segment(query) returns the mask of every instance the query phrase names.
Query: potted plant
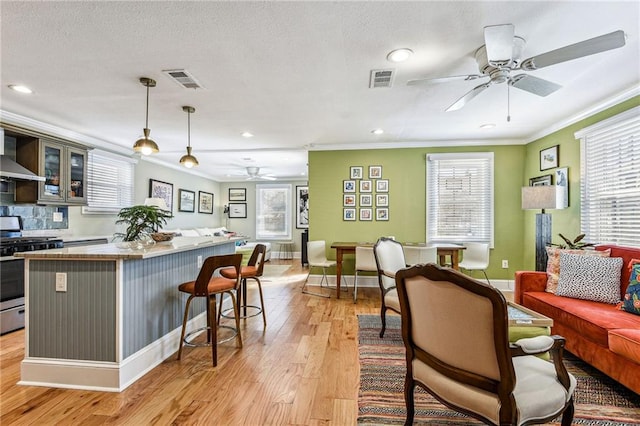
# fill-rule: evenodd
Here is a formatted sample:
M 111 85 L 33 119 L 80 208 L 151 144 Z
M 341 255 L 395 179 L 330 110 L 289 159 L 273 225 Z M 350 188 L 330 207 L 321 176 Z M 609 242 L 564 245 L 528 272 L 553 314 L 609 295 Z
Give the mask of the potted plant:
M 160 209 L 156 206 L 136 205 L 131 207 L 127 207 L 120 210 L 116 224 L 126 224 L 127 226 L 124 233 L 117 233 L 116 236 L 122 237 L 125 242 L 135 241 L 140 239 L 143 235 L 155 232 L 168 222 L 166 221 L 174 216 L 169 211 Z
M 582 241 L 586 234 L 581 234 L 577 236 L 574 240 L 570 240 L 561 234 L 557 234 L 564 240 L 565 244 L 549 244 L 552 246 L 556 246 L 562 249 L 567 249 L 582 250 L 588 247 L 592 247 L 596 244 L 592 243 L 586 243 Z

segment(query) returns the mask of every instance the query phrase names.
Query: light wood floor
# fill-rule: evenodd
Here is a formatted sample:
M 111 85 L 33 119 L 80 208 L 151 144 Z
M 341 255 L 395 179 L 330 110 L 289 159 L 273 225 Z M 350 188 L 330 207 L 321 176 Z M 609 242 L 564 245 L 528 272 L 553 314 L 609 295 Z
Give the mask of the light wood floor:
M 237 349 L 234 341 L 219 345 L 219 360 L 216 369 L 211 366 L 210 348 L 186 348 L 181 361 L 171 357 L 121 393 L 108 393 L 26 386 L 18 386 L 20 363 L 24 355 L 24 330 L 0 337 L 0 425 L 27 424 L 119 424 L 142 425 L 146 424 L 287 425 L 315 425 L 319 424 L 352 425 L 356 424 L 359 371 L 357 340 L 357 314 L 379 314 L 379 290 L 374 288 L 358 289 L 358 304 L 353 303 L 351 290 L 337 301 L 334 291 L 330 299 L 301 294 L 300 290 L 308 269 L 301 267 L 299 260 L 289 261 L 271 260 L 270 264 L 292 264 L 283 280 L 265 280 L 263 284 L 268 324 L 264 331 L 261 317 L 254 317 L 243 321 L 243 349 Z

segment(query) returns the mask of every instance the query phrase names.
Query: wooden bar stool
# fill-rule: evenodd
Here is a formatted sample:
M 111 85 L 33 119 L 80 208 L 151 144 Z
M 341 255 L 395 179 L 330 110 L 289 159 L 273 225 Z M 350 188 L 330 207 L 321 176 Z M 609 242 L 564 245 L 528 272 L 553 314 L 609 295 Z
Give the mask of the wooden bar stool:
M 207 328 L 207 345 L 211 345 L 213 366 L 217 366 L 217 343 L 216 294 L 229 294 L 232 299 L 235 313 L 237 346 L 242 347 L 242 342 L 239 319 L 239 311 L 236 306 L 234 293 L 238 291 L 240 280 L 240 267 L 242 258 L 242 254 L 230 254 L 209 257 L 205 260 L 195 281 L 190 281 L 179 285 L 178 290 L 189 295 L 186 304 L 177 359 L 181 360 L 183 345 L 198 346 L 193 344 L 188 340 L 190 336 Z M 185 338 L 186 327 L 188 319 L 190 303 L 196 297 L 207 297 L 207 326 L 192 332 Z M 232 279 L 213 275 L 219 268 L 233 267 L 236 272 L 236 278 Z

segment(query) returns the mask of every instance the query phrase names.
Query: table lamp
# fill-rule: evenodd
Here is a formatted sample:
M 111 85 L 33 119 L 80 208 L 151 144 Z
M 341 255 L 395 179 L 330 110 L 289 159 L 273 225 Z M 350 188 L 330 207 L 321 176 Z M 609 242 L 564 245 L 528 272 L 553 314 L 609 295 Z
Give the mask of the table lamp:
M 167 205 L 164 199 L 162 198 L 157 197 L 153 197 L 151 198 L 145 198 L 144 205 L 147 206 L 154 206 L 162 210 L 169 210 Z
M 522 187 L 522 209 L 541 209 L 541 213 L 536 213 L 536 271 L 546 271 L 547 257 L 546 246 L 551 243 L 551 234 L 552 228 L 551 215 L 546 213 L 544 209 L 563 209 L 567 207 L 567 186 L 545 185 L 534 186 Z

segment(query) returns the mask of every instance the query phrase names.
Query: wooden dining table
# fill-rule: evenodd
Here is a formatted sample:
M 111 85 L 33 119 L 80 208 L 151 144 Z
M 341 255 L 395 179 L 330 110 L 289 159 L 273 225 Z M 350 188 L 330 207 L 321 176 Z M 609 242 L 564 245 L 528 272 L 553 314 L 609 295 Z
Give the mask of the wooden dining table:
M 432 244 L 407 242 L 402 244 L 403 246 L 424 247 L 436 247 L 440 265 L 445 267 L 447 255 L 451 258 L 451 268 L 459 270 L 459 253 L 466 248 L 462 245 L 449 243 L 442 243 Z M 373 247 L 375 243 L 367 242 L 333 242 L 330 247 L 336 250 L 337 274 L 336 293 L 336 297 L 340 299 L 340 290 L 343 258 L 345 254 L 354 254 L 356 246 L 365 247 Z

